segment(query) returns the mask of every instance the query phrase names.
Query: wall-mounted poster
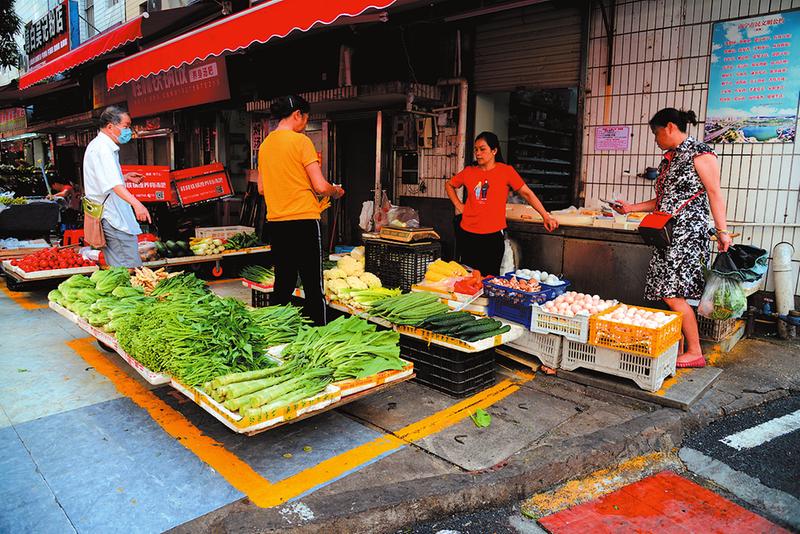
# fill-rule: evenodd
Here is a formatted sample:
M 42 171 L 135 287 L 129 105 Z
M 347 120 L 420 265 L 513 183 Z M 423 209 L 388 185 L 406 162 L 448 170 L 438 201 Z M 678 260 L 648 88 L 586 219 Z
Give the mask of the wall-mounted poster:
M 800 10 L 718 23 L 713 24 L 709 88 L 704 141 L 710 143 L 793 143 L 796 135 L 800 89 Z

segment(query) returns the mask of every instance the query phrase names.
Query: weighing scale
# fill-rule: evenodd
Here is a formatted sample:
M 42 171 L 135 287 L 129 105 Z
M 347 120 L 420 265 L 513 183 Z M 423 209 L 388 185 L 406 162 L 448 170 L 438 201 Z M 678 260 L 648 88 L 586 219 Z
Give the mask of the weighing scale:
M 380 238 L 393 241 L 408 243 L 424 240 L 439 240 L 440 236 L 432 227 L 418 228 L 402 228 L 390 226 L 384 226 L 380 231 Z

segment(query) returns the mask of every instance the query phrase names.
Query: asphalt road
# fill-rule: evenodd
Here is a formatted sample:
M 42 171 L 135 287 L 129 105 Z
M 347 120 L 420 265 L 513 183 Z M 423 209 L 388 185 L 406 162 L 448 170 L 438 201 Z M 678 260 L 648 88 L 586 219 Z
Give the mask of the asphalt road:
M 689 447 L 717 460 L 736 470 L 757 479 L 765 486 L 782 491 L 800 499 L 800 428 L 781 435 L 752 447 L 739 450 L 721 441 L 729 436 L 796 412 L 800 409 L 800 395 L 795 395 L 728 417 L 709 426 L 685 440 L 683 447 Z M 761 441 L 756 435 L 755 441 Z

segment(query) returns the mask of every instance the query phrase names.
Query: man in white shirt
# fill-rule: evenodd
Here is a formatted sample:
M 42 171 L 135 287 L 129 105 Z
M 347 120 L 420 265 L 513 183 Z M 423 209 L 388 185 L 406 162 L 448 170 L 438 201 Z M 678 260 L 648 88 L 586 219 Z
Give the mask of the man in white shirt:
M 123 176 L 119 161 L 119 145 L 131 140 L 131 119 L 128 113 L 118 107 L 110 106 L 100 115 L 100 129 L 96 138 L 88 144 L 83 160 L 85 195 L 92 200 L 103 205 L 102 224 L 107 246 L 102 250 L 106 264 L 110 266 L 121 266 L 132 268 L 142 266 L 138 251 L 138 237 L 142 230 L 136 221 L 151 222 L 150 214 L 143 204 L 130 193 L 125 185 L 125 181 L 139 183 L 145 177 L 139 173 L 129 173 Z

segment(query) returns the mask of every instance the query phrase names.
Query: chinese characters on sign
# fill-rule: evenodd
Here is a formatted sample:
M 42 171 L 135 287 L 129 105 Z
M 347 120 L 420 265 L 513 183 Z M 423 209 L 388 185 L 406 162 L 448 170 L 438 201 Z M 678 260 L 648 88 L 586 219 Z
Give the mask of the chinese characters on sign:
M 129 110 L 133 116 L 139 117 L 153 115 L 161 112 L 189 107 L 230 98 L 225 58 L 212 58 L 204 61 L 200 61 L 158 74 L 152 75 L 130 83 L 128 99 Z
M 172 177 L 175 182 L 178 197 L 182 206 L 193 204 L 210 200 L 214 200 L 230 196 L 233 192 L 229 178 L 222 164 L 217 163 L 209 165 L 172 172 Z
M 24 132 L 27 126 L 27 116 L 25 108 L 7 108 L 5 109 L 0 109 L 0 138 L 5 137 L 9 137 Z
M 144 175 L 144 179 L 138 185 L 127 181 L 125 184 L 127 188 L 136 198 L 142 202 L 172 202 L 174 199 L 169 166 L 122 165 L 121 168 L 124 175 L 130 172 L 137 172 Z
M 79 28 L 75 22 L 78 18 L 77 13 L 77 0 L 60 0 L 55 6 L 48 10 L 46 14 L 37 20 L 27 23 L 23 29 L 24 50 L 27 57 L 27 65 L 29 69 L 67 53 L 70 49 L 76 47 L 79 42 Z
M 716 143 L 793 143 L 796 135 L 798 96 L 800 92 L 800 57 L 800 10 L 713 24 L 708 103 L 704 141 Z
M 596 128 L 595 133 L 595 151 L 626 151 L 630 149 L 630 145 L 631 139 L 629 126 L 601 126 Z

